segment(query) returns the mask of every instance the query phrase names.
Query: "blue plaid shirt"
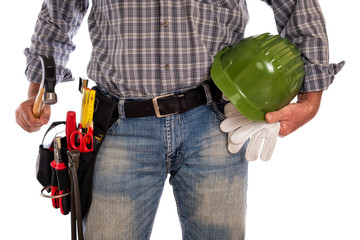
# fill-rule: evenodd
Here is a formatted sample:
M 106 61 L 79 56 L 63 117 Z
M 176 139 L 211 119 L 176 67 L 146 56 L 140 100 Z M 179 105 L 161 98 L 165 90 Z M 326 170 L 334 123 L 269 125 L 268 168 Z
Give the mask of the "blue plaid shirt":
M 243 38 L 248 19 L 246 0 L 93 0 L 91 11 L 88 18 L 90 36 L 93 48 L 88 68 L 88 77 L 122 97 L 150 97 L 199 85 L 210 78 L 210 70 L 216 53 L 226 46 L 235 44 Z M 302 92 L 326 90 L 332 82 L 334 77 L 344 64 L 328 64 L 328 44 L 324 19 L 317 1 L 313 0 L 267 0 L 265 2 L 273 9 L 278 31 L 284 37 L 289 39 L 298 46 L 303 55 L 306 75 Z M 57 64 L 57 81 L 73 80 L 70 70 L 66 68 L 70 53 L 75 49 L 72 39 L 79 28 L 89 5 L 89 0 L 45 0 L 37 21 L 30 48 L 24 49 L 27 60 L 26 75 L 29 81 L 41 83 L 41 66 L 35 54 L 53 55 Z

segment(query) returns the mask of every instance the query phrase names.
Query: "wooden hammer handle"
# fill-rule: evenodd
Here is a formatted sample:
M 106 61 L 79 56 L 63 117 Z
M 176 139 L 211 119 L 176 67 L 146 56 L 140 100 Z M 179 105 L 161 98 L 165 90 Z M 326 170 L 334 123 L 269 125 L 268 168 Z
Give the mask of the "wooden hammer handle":
M 42 101 L 45 90 L 43 87 L 40 87 L 39 91 L 34 103 L 32 111 L 35 117 L 38 118 L 39 118 L 42 112 L 43 106 L 43 101 Z

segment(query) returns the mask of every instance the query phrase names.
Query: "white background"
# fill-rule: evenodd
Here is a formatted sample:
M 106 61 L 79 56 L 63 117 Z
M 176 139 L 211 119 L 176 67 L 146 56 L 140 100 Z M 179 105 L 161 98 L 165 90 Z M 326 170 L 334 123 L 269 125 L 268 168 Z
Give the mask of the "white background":
M 324 93 L 321 108 L 315 119 L 288 137 L 279 138 L 273 157 L 269 162 L 258 161 L 250 163 L 247 220 L 247 240 L 360 240 L 360 158 L 358 152 L 360 147 L 359 134 L 359 102 L 358 91 L 360 87 L 359 70 L 359 38 L 358 25 L 360 21 L 357 7 L 349 0 L 338 1 L 320 0 L 327 23 L 330 46 L 330 62 L 347 61 L 346 65 L 338 75 L 330 89 Z M 1 112 L 1 146 L 2 154 L 0 166 L 0 216 L 1 222 L 0 239 L 70 239 L 70 217 L 62 215 L 51 207 L 50 200 L 40 197 L 40 186 L 35 177 L 35 165 L 37 150 L 46 127 L 37 133 L 28 134 L 15 124 L 14 113 L 19 103 L 26 99 L 28 84 L 23 73 L 25 68 L 24 48 L 29 46 L 36 18 L 43 0 L 4 1 L 1 6 L 0 20 L 1 28 L 0 46 Z M 170 185 L 167 182 L 154 225 L 152 240 L 181 240 L 181 233 Z M 266 32 L 277 33 L 271 9 L 260 1 L 248 0 L 250 20 L 246 35 L 251 35 Z M 60 84 L 56 89 L 59 101 L 52 109 L 53 113 L 51 121 L 64 120 L 67 110 L 74 110 L 79 113 L 81 97 L 77 90 L 77 82 Z M 77 47 L 68 65 L 76 78 L 86 75 L 86 67 L 91 47 L 87 31 L 87 23 L 85 19 L 83 24 L 75 40 Z

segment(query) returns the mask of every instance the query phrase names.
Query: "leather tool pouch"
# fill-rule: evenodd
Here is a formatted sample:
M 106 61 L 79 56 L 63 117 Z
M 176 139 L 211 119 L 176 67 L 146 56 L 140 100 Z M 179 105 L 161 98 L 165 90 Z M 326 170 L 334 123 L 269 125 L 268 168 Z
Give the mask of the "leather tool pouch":
M 93 119 L 94 123 L 93 138 L 93 152 L 80 153 L 79 167 L 77 171 L 80 191 L 80 196 L 82 217 L 85 217 L 90 207 L 92 199 L 93 176 L 94 172 L 95 160 L 100 148 L 109 128 L 117 121 L 118 117 L 117 102 L 110 99 L 100 93 L 100 91 L 96 91 L 96 96 Z M 50 192 L 51 182 L 53 172 L 50 164 L 54 159 L 53 142 L 50 147 L 46 149 L 42 143 L 39 147 L 39 152 L 36 167 L 36 176 L 40 184 Z M 68 161 L 66 141 L 66 137 L 63 136 L 61 153 L 66 166 L 68 165 Z M 53 122 L 45 134 L 44 139 L 48 132 L 55 127 L 61 124 L 66 124 L 66 122 Z M 93 89 L 98 90 L 95 86 Z

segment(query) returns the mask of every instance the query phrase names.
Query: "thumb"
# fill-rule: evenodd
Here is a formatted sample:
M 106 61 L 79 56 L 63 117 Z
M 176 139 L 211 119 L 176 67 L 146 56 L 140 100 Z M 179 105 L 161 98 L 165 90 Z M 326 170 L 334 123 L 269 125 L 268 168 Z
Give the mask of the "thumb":
M 40 120 L 43 125 L 44 125 L 48 123 L 50 118 L 51 113 L 51 109 L 50 105 L 44 105 L 42 115 L 41 113 Z
M 283 110 L 283 109 L 276 111 L 267 113 L 265 116 L 266 121 L 269 123 L 275 123 L 281 121 L 279 120 L 284 120 L 285 114 Z

